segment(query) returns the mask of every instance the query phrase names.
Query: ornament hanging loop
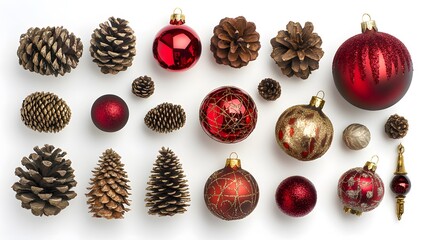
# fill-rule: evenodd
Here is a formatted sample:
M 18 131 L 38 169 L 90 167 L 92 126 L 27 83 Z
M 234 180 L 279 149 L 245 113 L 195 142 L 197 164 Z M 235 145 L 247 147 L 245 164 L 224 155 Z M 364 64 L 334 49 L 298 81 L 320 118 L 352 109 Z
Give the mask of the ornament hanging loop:
M 241 162 L 239 158 L 238 160 L 238 154 L 236 152 L 232 152 L 229 156 L 226 161 L 225 167 L 229 167 L 235 170 L 241 168 Z
M 317 92 L 316 96 L 313 96 L 310 101 L 309 105 L 316 108 L 321 109 L 323 108 L 325 101 L 323 100 L 325 96 L 325 95 L 324 91 L 321 90 Z M 318 96 L 321 95 L 321 97 Z
M 361 27 L 362 33 L 366 31 L 367 30 L 371 30 L 378 31 L 375 21 L 371 19 L 371 17 L 368 13 L 364 13 L 362 17 Z
M 178 7 L 173 10 L 173 13 L 170 18 L 170 24 L 175 25 L 181 25 L 185 23 L 185 16 L 182 12 L 181 8 L 178 8 Z
M 377 168 L 377 166 L 379 159 L 378 155 L 373 155 L 371 158 L 371 160 L 366 162 L 365 166 L 363 167 L 370 171 L 375 172 Z

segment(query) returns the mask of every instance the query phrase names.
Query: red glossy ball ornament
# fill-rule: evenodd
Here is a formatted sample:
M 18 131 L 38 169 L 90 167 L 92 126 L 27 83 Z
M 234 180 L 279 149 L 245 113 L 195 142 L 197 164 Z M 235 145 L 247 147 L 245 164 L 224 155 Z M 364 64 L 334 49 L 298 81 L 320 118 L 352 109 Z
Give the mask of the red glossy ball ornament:
M 405 45 L 394 36 L 378 31 L 375 22 L 365 13 L 364 18 L 369 17 L 368 21 L 363 20 L 362 25 L 362 33 L 354 36 L 345 41 L 339 48 L 334 56 L 332 68 L 334 81 L 337 89 L 346 100 L 353 105 L 359 108 L 369 110 L 379 110 L 387 108 L 398 102 L 406 93 L 412 81 L 413 67 L 411 57 Z
M 108 94 L 100 97 L 93 103 L 91 110 L 91 116 L 92 120 L 96 127 L 103 131 L 108 132 L 114 132 L 119 130 L 123 128 L 126 124 L 128 120 L 129 116 L 129 111 L 128 107 L 126 103 L 123 99 L 118 96 L 112 94 Z
M 257 183 L 253 176 L 248 172 L 241 168 L 241 161 L 235 153 L 232 153 L 226 161 L 225 167 L 213 173 L 207 180 L 204 189 L 204 198 L 207 208 L 217 217 L 224 220 L 238 220 L 247 217 L 257 206 L 259 198 L 259 188 Z
M 375 162 L 371 161 L 368 161 L 363 168 L 359 167 L 351 169 L 344 173 L 340 178 L 338 184 L 338 195 L 344 207 L 344 211 L 358 216 L 365 212 L 371 211 L 379 205 L 383 198 L 385 191 L 383 181 L 375 171 L 377 166 Z
M 401 220 L 402 216 L 404 212 L 405 197 L 409 192 L 411 188 L 411 182 L 407 175 L 407 171 L 405 169 L 403 152 L 406 151 L 401 143 L 398 147 L 398 154 L 397 165 L 395 175 L 391 181 L 390 188 L 396 196 L 396 212 L 398 220 Z
M 202 48 L 200 39 L 196 32 L 191 28 L 185 25 L 185 16 L 179 8 L 176 8 L 170 18 L 170 24 L 159 31 L 156 36 L 153 43 L 153 53 L 154 57 L 163 68 L 173 71 L 187 70 L 196 64 L 201 54 Z
M 199 115 L 200 124 L 207 135 L 218 142 L 227 143 L 234 143 L 242 141 L 249 136 L 256 126 L 257 120 L 257 110 L 256 105 L 250 95 L 241 89 L 230 86 L 225 86 L 216 89 L 209 93 L 203 100 L 200 106 Z
M 275 198 L 277 204 L 280 210 L 284 213 L 290 216 L 295 217 L 302 217 L 310 213 L 314 208 L 316 204 L 317 200 L 317 193 L 316 189 L 311 181 L 304 177 L 300 176 L 292 176 L 283 180 L 279 185 L 276 191 Z

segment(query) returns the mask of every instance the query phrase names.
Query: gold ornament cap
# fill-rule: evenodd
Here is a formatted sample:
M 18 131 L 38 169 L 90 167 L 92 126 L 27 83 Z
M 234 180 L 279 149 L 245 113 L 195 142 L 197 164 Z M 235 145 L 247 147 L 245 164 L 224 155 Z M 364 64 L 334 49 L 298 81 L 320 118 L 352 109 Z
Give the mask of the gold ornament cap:
M 407 170 L 406 172 L 404 162 L 404 158 L 403 154 L 405 150 L 402 144 L 399 144 L 398 148 L 398 152 L 397 165 L 396 170 L 394 174 L 397 175 L 405 175 L 407 174 Z
M 181 25 L 185 23 L 185 16 L 180 8 L 175 8 L 172 15 L 170 17 L 170 24 L 177 25 Z
M 239 158 L 238 160 L 238 156 L 237 153 L 233 152 L 232 152 L 229 157 L 226 161 L 225 167 L 229 167 L 235 170 L 240 169 L 241 167 L 241 162 Z
M 325 101 L 323 99 L 325 95 L 326 94 L 322 91 L 320 91 L 315 95 L 317 96 L 312 96 L 311 100 L 310 101 L 309 105 L 316 108 L 322 109 L 324 105 Z M 319 97 L 319 95 L 320 94 L 323 96 Z
M 371 161 L 367 161 L 364 167 L 364 169 L 366 169 L 370 171 L 375 172 L 377 168 L 377 165 L 379 158 L 377 155 L 374 155 L 371 159 Z M 375 158 L 375 162 L 374 160 Z
M 363 33 L 368 30 L 371 30 L 378 31 L 376 24 L 377 23 L 373 20 L 371 18 L 369 14 L 365 13 L 362 17 L 361 27 L 362 33 Z

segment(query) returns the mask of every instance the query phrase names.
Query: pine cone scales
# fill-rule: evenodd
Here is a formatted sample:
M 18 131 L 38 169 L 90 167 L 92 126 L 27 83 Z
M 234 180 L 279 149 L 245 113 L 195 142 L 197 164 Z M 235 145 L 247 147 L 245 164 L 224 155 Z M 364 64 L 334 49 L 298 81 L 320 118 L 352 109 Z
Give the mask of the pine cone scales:
M 258 56 L 258 52 L 261 46 L 259 39 L 260 35 L 256 30 L 256 26 L 253 22 L 249 22 L 242 16 L 234 18 L 225 18 L 220 21 L 213 31 L 214 34 L 211 39 L 210 49 L 213 53 L 217 63 L 220 64 L 228 65 L 234 68 L 240 68 L 247 65 L 251 61 L 255 60 Z
M 118 18 L 111 17 L 105 22 L 100 24 L 98 28 L 94 30 L 91 41 L 90 52 L 94 62 L 101 68 L 101 72 L 107 74 L 116 74 L 121 71 L 124 71 L 132 65 L 133 58 L 136 54 L 135 44 L 136 46 L 136 38 L 133 29 L 128 26 L 128 21 Z
M 34 147 L 35 153 L 30 154 L 28 158 L 24 157 L 21 162 L 27 171 L 18 166 L 15 171 L 15 175 L 21 178 L 19 181 L 13 184 L 12 188 L 16 193 L 16 198 L 21 201 L 22 208 L 31 209 L 32 214 L 36 216 L 48 216 L 57 215 L 60 211 L 64 209 L 69 205 L 69 201 L 77 196 L 76 192 L 70 190 L 78 184 L 74 179 L 74 171 L 71 167 L 71 161 L 64 159 L 66 152 L 62 152 L 62 150 L 51 145 L 46 145 L 40 149 L 38 146 Z
M 162 103 L 157 106 L 149 111 L 146 115 L 144 119 L 146 126 L 154 131 L 162 133 L 168 133 L 179 129 L 185 125 L 186 119 L 186 114 L 183 108 L 179 105 L 175 105 L 171 103 Z
M 19 60 L 19 64 L 23 66 L 24 69 L 44 75 L 55 75 L 55 76 L 67 74 L 78 65 L 79 59 L 82 55 L 83 47 L 81 40 L 72 33 L 69 33 L 68 30 L 62 27 L 53 27 L 39 28 L 29 28 L 28 31 L 20 36 L 20 44 L 18 48 L 17 53 Z
M 322 43 L 322 40 L 318 34 L 313 32 L 314 28 L 313 24 L 310 22 L 306 22 L 304 28 L 301 27 L 300 23 L 296 23 L 291 21 L 287 24 L 286 29 L 279 31 L 277 36 L 271 39 L 271 43 L 273 50 L 271 56 L 282 71 L 282 73 L 290 77 L 294 75 L 302 79 L 307 79 L 313 70 L 319 69 L 319 60 L 323 57 L 324 53 L 321 47 Z
M 150 179 L 148 182 L 146 204 L 149 208 L 148 213 L 152 215 L 167 216 L 172 216 L 179 213 L 184 213 L 189 205 L 190 197 L 188 189 L 187 181 L 183 172 L 182 166 L 179 162 L 179 160 L 172 150 L 162 147 L 152 169 Z
M 399 139 L 405 137 L 408 131 L 409 126 L 408 124 L 408 120 L 405 118 L 396 114 L 394 114 L 389 117 L 385 124 L 385 131 L 387 135 L 391 138 L 395 139 Z
M 258 91 L 261 96 L 266 100 L 271 101 L 273 101 L 280 97 L 281 93 L 281 87 L 279 83 L 275 80 L 270 78 L 266 78 L 261 81 L 258 86 Z
M 155 89 L 154 83 L 150 77 L 146 76 L 143 77 L 141 76 L 139 77 L 133 81 L 132 86 L 132 92 L 137 96 L 143 98 L 147 98 L 151 96 L 154 92 L 154 87 Z
M 116 152 L 111 149 L 107 149 L 100 158 L 98 165 L 93 172 L 93 178 L 91 178 L 91 187 L 88 188 L 89 192 L 85 195 L 88 197 L 87 203 L 89 206 L 90 211 L 93 215 L 93 217 L 111 219 L 118 219 L 123 218 L 124 213 L 130 210 L 125 205 L 130 205 L 130 201 L 127 199 L 130 194 L 129 192 L 130 188 L 127 183 L 129 182 L 127 174 L 124 170 L 124 164 L 120 162 L 121 157 Z

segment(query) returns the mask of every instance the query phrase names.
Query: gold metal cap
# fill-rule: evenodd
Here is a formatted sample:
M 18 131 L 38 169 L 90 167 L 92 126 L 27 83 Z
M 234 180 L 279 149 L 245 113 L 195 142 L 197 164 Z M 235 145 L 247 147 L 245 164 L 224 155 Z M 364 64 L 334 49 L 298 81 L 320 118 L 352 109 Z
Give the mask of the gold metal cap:
M 311 106 L 322 109 L 324 105 L 325 101 L 323 99 L 325 95 L 323 91 L 319 91 L 316 96 L 312 96 L 312 97 L 309 104 Z M 322 94 L 322 97 L 319 97 L 319 94 Z
M 379 159 L 377 155 L 374 155 L 371 159 L 371 161 L 367 161 L 364 167 L 366 169 L 370 171 L 375 172 L 377 168 L 377 164 Z M 376 161 L 373 160 L 376 158 Z
M 170 19 L 170 23 L 172 24 L 176 24 L 180 25 L 185 23 L 185 16 L 180 8 L 175 8 L 172 15 L 171 15 Z
M 394 174 L 397 175 L 405 175 L 407 174 L 407 170 L 406 172 L 404 162 L 404 158 L 403 154 L 405 150 L 402 144 L 399 144 L 398 148 L 398 152 L 397 165 L 396 170 Z
M 367 30 L 373 30 L 378 31 L 376 24 L 377 23 L 373 20 L 371 20 L 371 18 L 369 14 L 365 13 L 362 17 L 361 27 L 362 33 L 366 31 Z
M 226 161 L 225 167 L 229 167 L 235 170 L 241 168 L 241 162 L 239 158 L 238 160 L 238 156 L 237 153 L 233 152 L 232 152 L 229 157 Z

